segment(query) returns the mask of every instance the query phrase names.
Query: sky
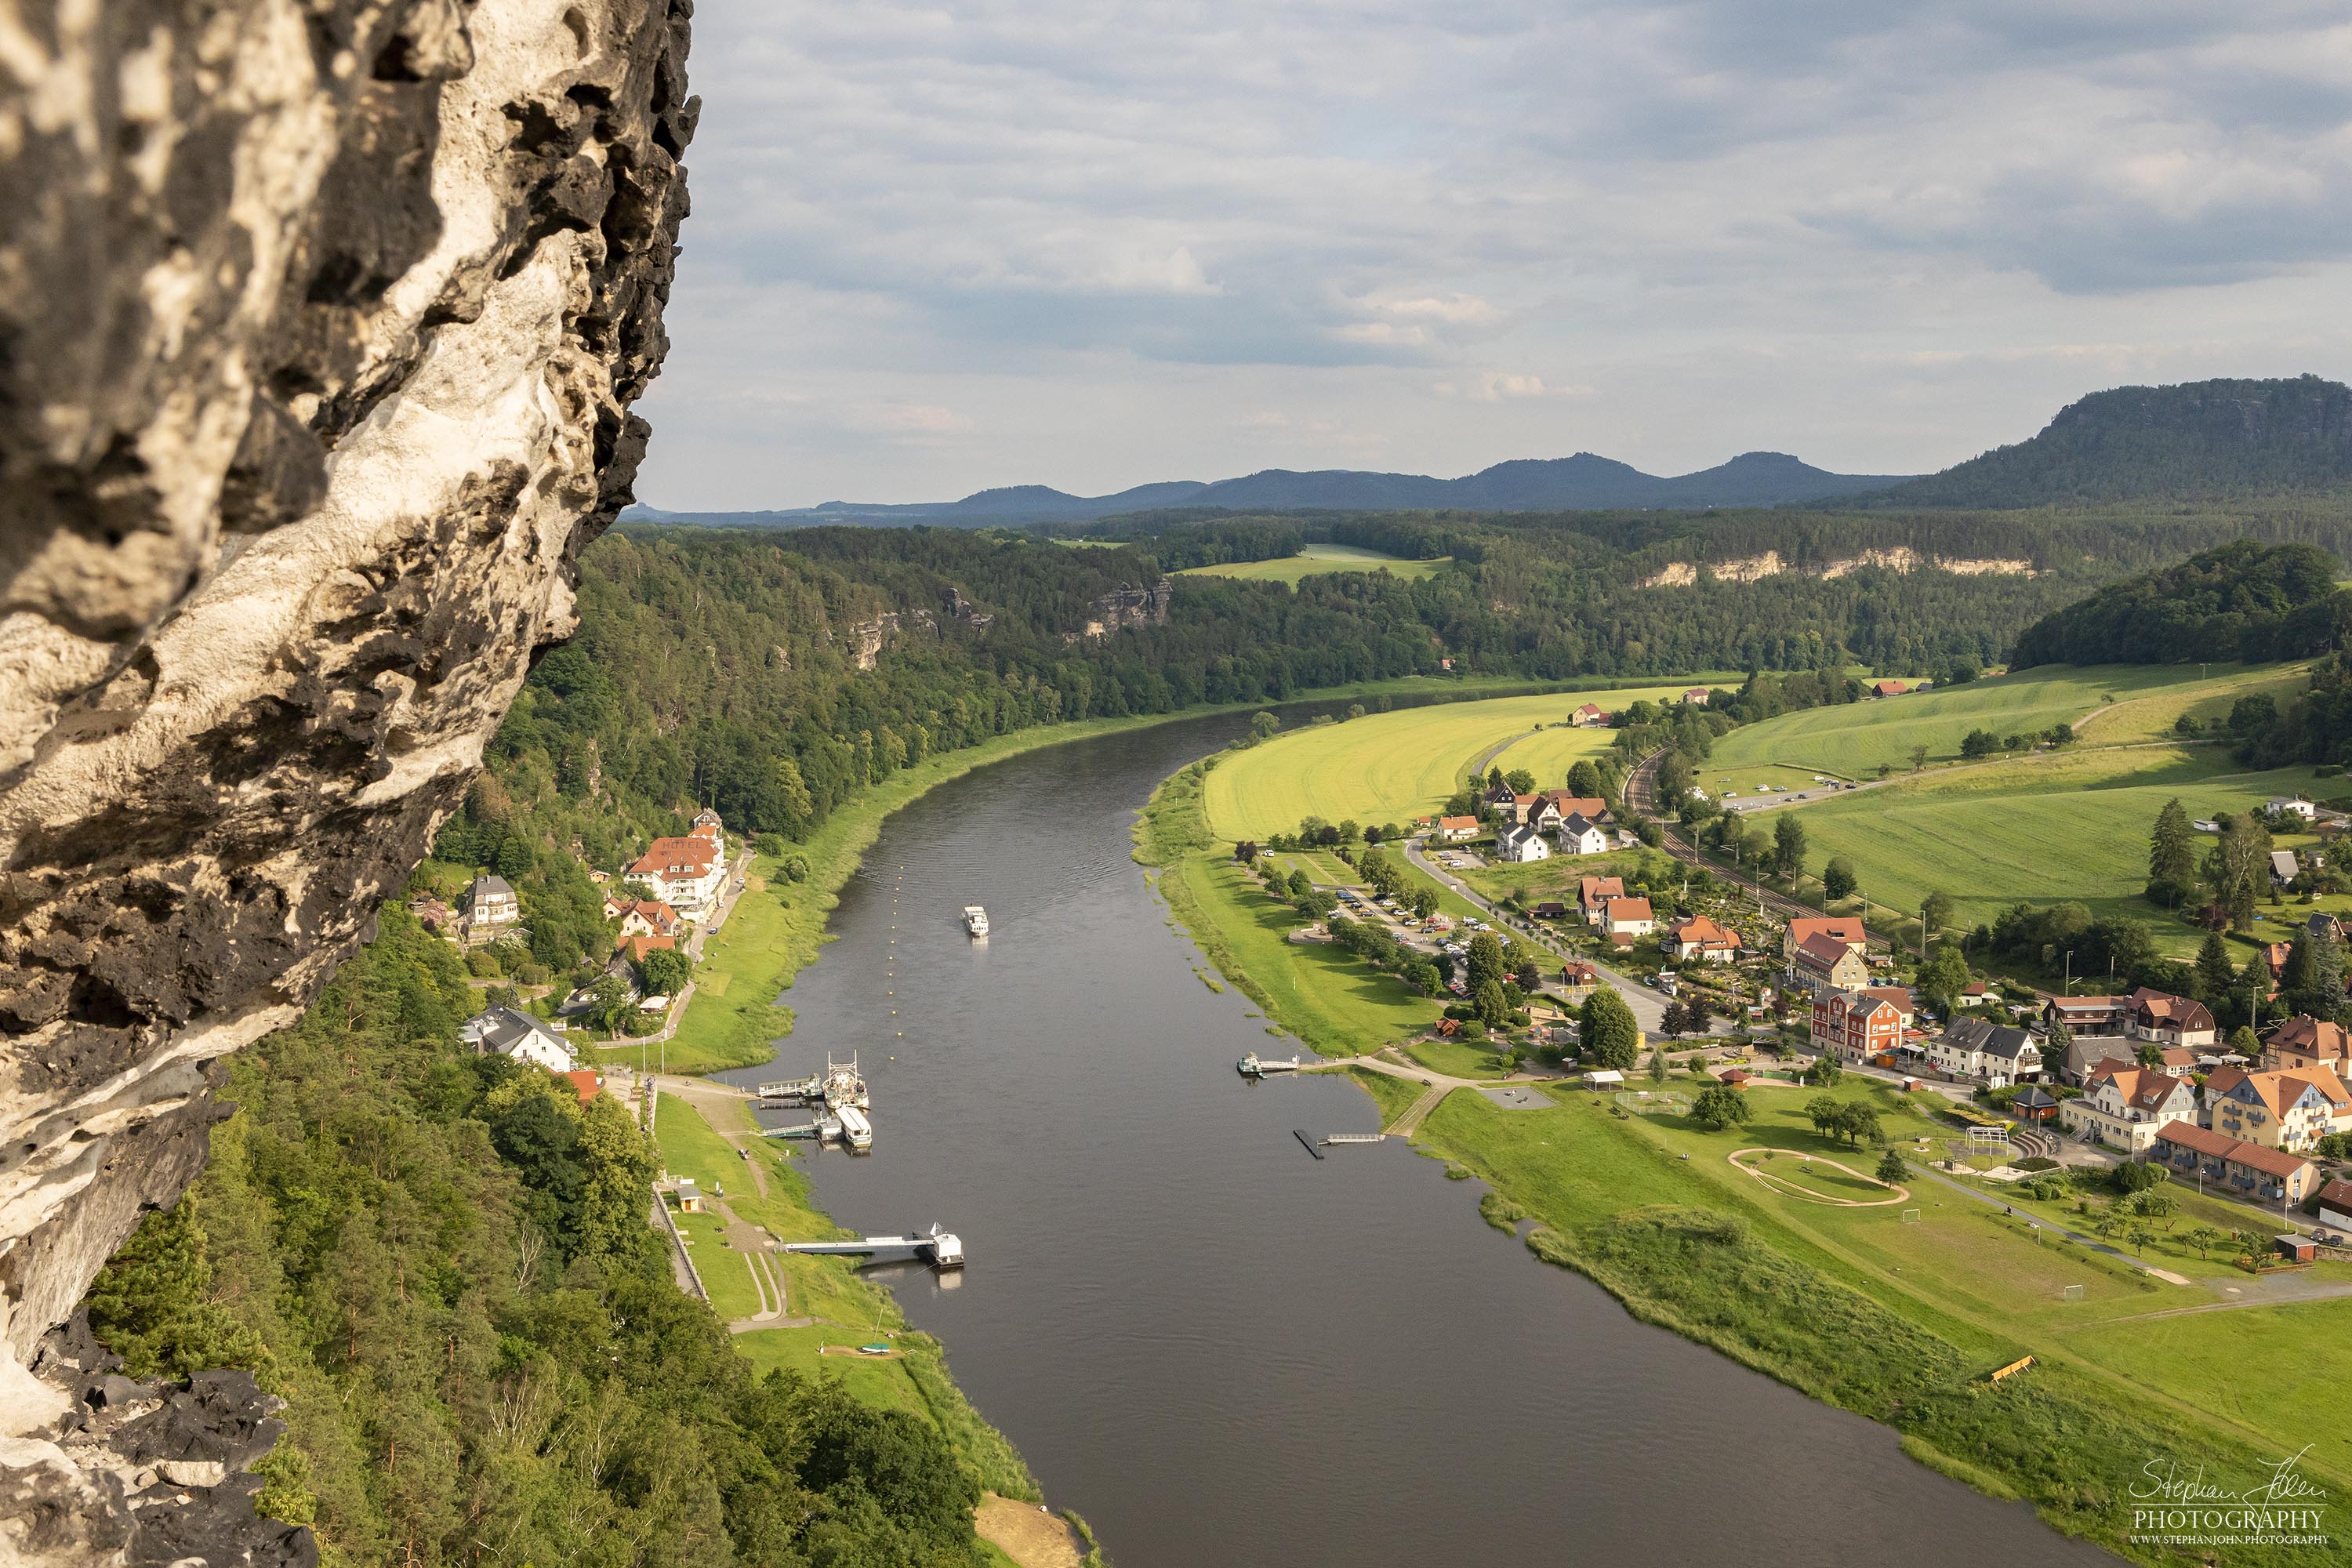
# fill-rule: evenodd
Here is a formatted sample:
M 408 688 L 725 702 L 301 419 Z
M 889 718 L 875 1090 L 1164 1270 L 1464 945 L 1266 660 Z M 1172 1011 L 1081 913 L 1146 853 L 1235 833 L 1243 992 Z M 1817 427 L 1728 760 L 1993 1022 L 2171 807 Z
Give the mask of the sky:
M 1595 451 L 1655 473 L 1683 473 L 1761 448 L 1850 473 L 1927 472 L 2032 434 L 2074 397 L 2114 384 L 2352 371 L 2352 10 L 2306 0 L 1790 0 L 1359 2 L 983 0 L 941 7 L 875 0 L 702 0 L 688 68 L 701 100 L 666 371 L 641 406 L 656 430 L 637 494 L 671 510 L 936 500 L 1016 482 L 1096 495 L 1150 481 L 1333 467 L 1458 476 L 1502 460 Z

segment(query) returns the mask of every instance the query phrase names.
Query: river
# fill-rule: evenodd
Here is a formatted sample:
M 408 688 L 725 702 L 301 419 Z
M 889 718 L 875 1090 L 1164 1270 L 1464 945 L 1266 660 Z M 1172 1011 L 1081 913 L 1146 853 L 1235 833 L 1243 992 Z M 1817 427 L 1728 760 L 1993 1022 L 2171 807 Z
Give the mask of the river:
M 1289 1078 L 1250 1088 L 1232 1067 L 1245 1051 L 1276 1045 L 1243 995 L 1212 991 L 1129 852 L 1133 816 L 1160 777 L 1232 738 L 1243 720 L 1220 716 L 1032 752 L 942 785 L 890 819 L 835 912 L 835 941 L 787 994 L 799 1020 L 776 1061 L 796 1076 L 856 1048 L 875 1097 L 876 1152 L 814 1161 L 816 1196 L 843 1226 L 877 1232 L 941 1222 L 963 1237 L 971 1263 L 960 1280 L 906 1266 L 884 1271 L 912 1322 L 944 1340 L 961 1386 L 1019 1448 L 1055 1502 L 1082 1511 L 1119 1568 L 1664 1563 L 1777 1568 L 1887 1562 L 1922 1568 L 2116 1561 L 1906 1459 L 1887 1429 L 1810 1400 L 1675 1334 L 1638 1323 L 1582 1276 L 1546 1265 L 1478 1217 L 1479 1189 L 1395 1142 L 1312 1159 L 1291 1133 L 1377 1130 L 1371 1100 L 1346 1080 Z M 986 904 L 993 933 L 975 943 L 957 921 L 966 903 Z

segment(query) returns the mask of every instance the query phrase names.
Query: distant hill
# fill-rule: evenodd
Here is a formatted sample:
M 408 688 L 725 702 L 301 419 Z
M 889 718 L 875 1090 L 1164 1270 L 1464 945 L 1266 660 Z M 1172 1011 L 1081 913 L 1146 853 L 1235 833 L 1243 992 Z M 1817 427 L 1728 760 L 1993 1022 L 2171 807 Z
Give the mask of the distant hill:
M 2127 386 L 2091 395 L 2063 408 L 2039 435 L 1868 498 L 1874 504 L 2000 509 L 2151 499 L 2213 500 L 2352 483 L 2352 388 L 2309 374 L 2292 379 L 2215 380 L 2159 387 Z
M 2045 664 L 2166 664 L 2201 660 L 2262 661 L 2308 657 L 2340 647 L 2352 622 L 2352 596 L 2335 586 L 2341 563 L 2326 550 L 2299 542 L 2272 545 L 2240 539 L 2178 563 L 2113 584 L 2042 618 L 2020 635 L 2010 656 L 2013 669 Z
M 624 513 L 627 520 L 688 521 L 744 526 L 807 526 L 829 523 L 971 526 L 1084 521 L 1162 507 L 1206 507 L 1239 510 L 1339 510 L 1355 511 L 1449 510 L 1486 511 L 1700 509 L 1783 505 L 1878 490 L 1900 481 L 1893 477 L 1842 475 L 1817 468 L 1784 454 L 1754 452 L 1696 473 L 1664 479 L 1587 452 L 1563 458 L 1507 461 L 1460 479 L 1352 470 L 1270 470 L 1214 482 L 1176 481 L 1143 485 L 1103 497 L 1079 497 L 1039 485 L 990 489 L 952 502 L 868 505 L 835 501 L 813 508 L 758 512 L 671 512 L 639 505 Z

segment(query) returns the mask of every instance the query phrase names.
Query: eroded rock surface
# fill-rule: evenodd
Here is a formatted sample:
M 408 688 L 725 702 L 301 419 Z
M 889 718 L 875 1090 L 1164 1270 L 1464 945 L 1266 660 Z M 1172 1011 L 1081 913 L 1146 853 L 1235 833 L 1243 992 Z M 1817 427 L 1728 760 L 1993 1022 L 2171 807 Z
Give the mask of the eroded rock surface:
M 647 431 L 629 409 L 657 369 L 695 108 L 684 84 L 688 0 L 4 0 L 0 7 L 0 1558 L 84 1563 L 183 1558 L 88 1472 L 89 1440 L 58 1446 L 82 1394 L 57 1356 L 28 1371 L 144 1208 L 173 1201 L 203 1165 L 219 1058 L 292 1018 L 359 939 L 379 898 L 408 871 L 462 790 L 539 647 L 572 628 L 575 552 L 625 505 Z M 84 1534 L 51 1548 L 25 1522 L 72 1517 Z M 222 1482 L 196 1488 L 234 1513 L 236 1453 Z M 257 1521 L 249 1561 L 276 1561 L 273 1529 Z

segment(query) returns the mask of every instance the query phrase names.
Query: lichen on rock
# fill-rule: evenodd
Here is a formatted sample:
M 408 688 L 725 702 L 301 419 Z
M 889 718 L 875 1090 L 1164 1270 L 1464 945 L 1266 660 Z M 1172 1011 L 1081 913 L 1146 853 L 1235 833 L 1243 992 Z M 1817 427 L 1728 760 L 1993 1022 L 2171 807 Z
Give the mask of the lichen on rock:
M 203 1164 L 218 1058 L 293 1017 L 353 944 L 459 796 L 539 648 L 572 630 L 576 552 L 627 503 L 647 429 L 631 407 L 658 369 L 696 105 L 685 89 L 689 0 L 0 0 L 12 47 L 0 54 L 0 1479 L 12 1521 L 50 1517 L 33 1499 L 80 1470 L 58 1441 L 87 1380 L 44 1348 L 144 1209 L 173 1201 Z M 109 1512 L 58 1555 L 0 1522 L 0 1555 L 72 1563 L 143 1560 L 139 1510 L 83 1475 Z M 230 1454 L 189 1464 L 179 1501 L 236 1491 Z

